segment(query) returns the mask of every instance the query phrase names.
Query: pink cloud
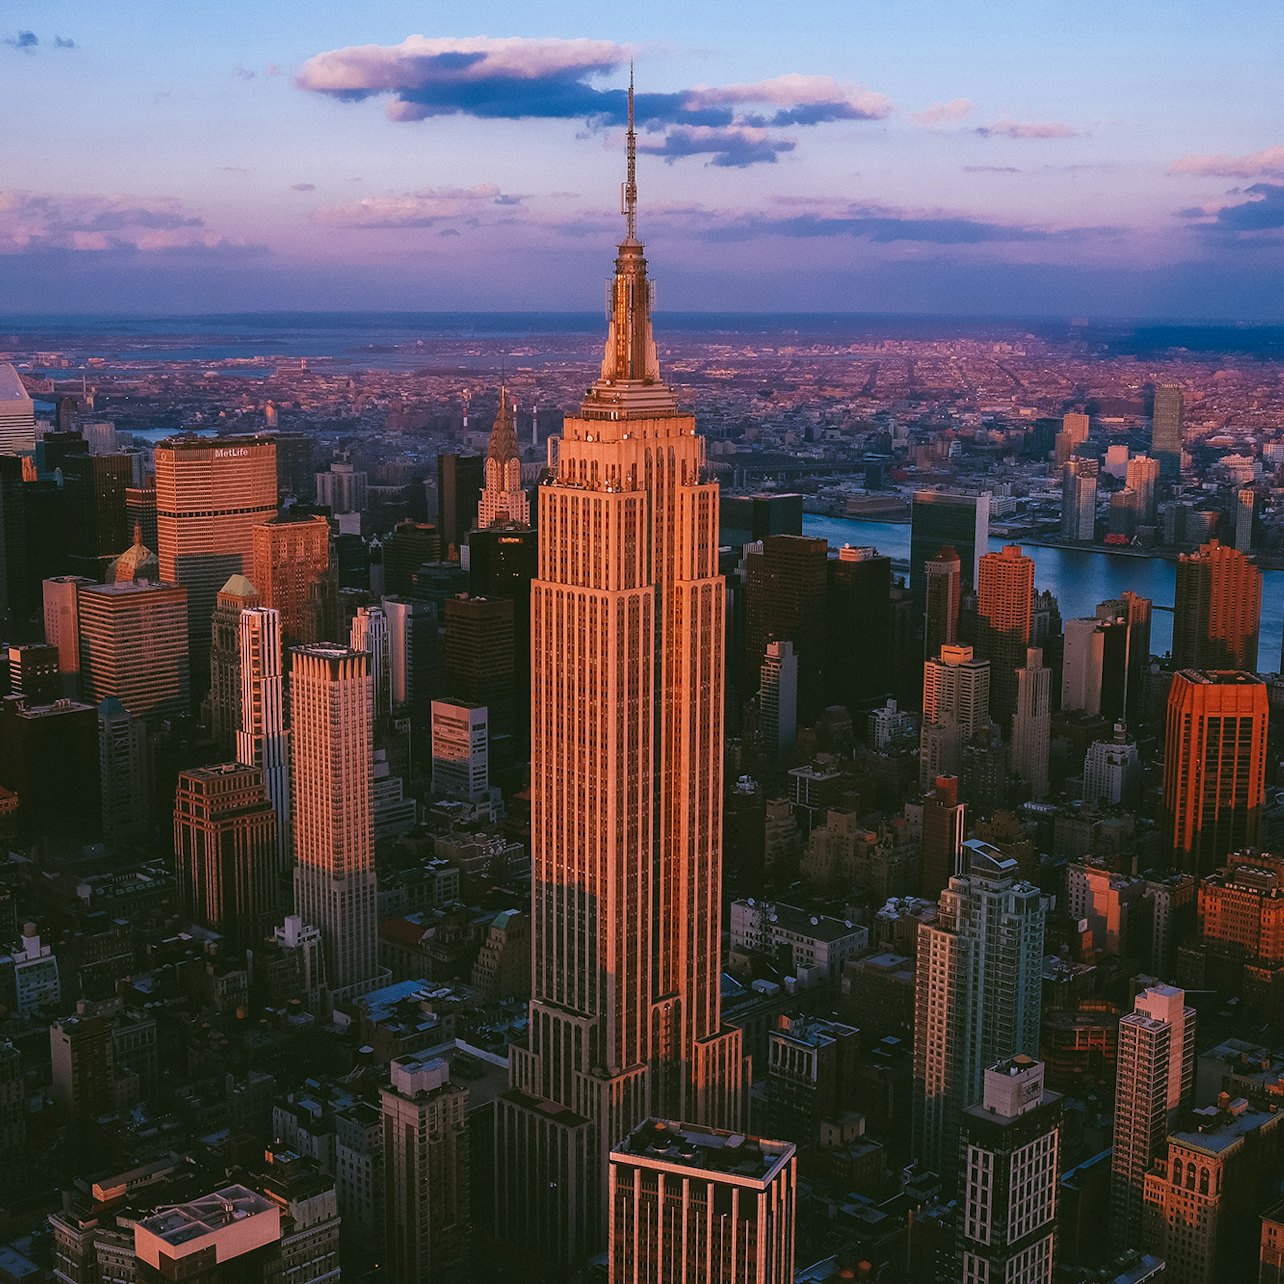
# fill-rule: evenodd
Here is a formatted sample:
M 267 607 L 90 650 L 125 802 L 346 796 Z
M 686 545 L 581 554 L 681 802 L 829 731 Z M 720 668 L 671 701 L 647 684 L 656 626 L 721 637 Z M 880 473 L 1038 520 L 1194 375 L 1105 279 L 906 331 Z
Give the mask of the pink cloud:
M 1246 155 L 1237 157 L 1223 154 L 1213 155 L 1190 155 L 1180 158 L 1169 166 L 1167 172 L 1174 175 L 1182 174 L 1236 178 L 1261 177 L 1284 177 L 1284 146 L 1274 146 Z

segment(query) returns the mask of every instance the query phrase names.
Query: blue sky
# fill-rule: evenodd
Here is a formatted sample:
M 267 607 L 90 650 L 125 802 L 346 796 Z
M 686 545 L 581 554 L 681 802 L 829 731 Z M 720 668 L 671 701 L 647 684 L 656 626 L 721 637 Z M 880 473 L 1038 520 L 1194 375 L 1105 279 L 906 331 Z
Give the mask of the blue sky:
M 623 168 L 622 93 L 632 55 L 639 90 L 641 226 L 665 307 L 687 309 L 913 311 L 1284 320 L 1284 6 L 1263 3 L 904 0 L 899 5 L 811 2 L 585 4 L 243 2 L 0 0 L 0 119 L 6 126 L 0 181 L 0 312 L 102 310 L 183 312 L 262 308 L 595 309 L 619 230 L 618 187 Z

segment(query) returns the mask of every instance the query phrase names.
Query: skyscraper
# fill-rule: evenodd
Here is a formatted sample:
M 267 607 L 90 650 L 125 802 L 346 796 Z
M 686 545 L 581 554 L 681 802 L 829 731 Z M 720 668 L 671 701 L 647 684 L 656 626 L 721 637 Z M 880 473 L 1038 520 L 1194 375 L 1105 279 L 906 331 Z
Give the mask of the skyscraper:
M 989 725 L 990 664 L 975 657 L 973 647 L 947 644 L 941 648 L 940 656 L 924 662 L 923 717 L 920 738 L 920 789 L 940 775 L 958 775 L 963 744 Z
M 1135 496 L 1136 520 L 1138 524 L 1153 525 L 1156 514 L 1156 491 L 1160 469 L 1159 459 L 1143 455 L 1136 455 L 1129 460 L 1126 469 L 1126 487 L 1132 490 Z
M 1185 1002 L 1185 991 L 1160 983 L 1137 994 L 1133 1011 L 1122 1018 L 1119 1025 L 1111 1195 L 1113 1240 L 1119 1248 L 1140 1247 L 1144 1179 L 1180 1109 L 1189 1099 L 1194 1087 L 1196 1013 Z
M 1098 460 L 1086 458 L 1073 458 L 1062 468 L 1061 538 L 1068 541 L 1090 542 L 1094 539 L 1099 467 Z
M 391 710 L 391 658 L 388 619 L 381 606 L 359 606 L 350 628 L 350 645 L 355 650 L 368 652 L 371 657 L 371 674 L 375 719 L 384 718 Z
M 481 492 L 476 524 L 480 528 L 487 528 L 500 523 L 512 522 L 527 526 L 530 520 L 529 499 L 521 485 L 521 461 L 511 402 L 506 387 L 501 385 L 498 411 L 490 436 L 484 468 L 485 483 Z
M 660 377 L 650 318 L 651 289 L 635 227 L 635 144 L 630 110 L 627 232 L 616 257 L 610 324 L 601 371 L 576 416 L 566 417 L 554 476 L 539 489 L 540 573 L 532 597 L 532 917 L 534 972 L 528 1043 L 510 1050 L 511 1088 L 500 1101 L 499 1222 L 532 1251 L 558 1263 L 580 1259 L 606 1241 L 608 1158 L 611 1146 L 650 1113 L 734 1128 L 742 1118 L 746 1071 L 740 1030 L 722 1026 L 720 1002 L 722 743 L 724 580 L 718 572 L 718 485 L 706 478 L 703 441 Z
M 160 443 L 155 450 L 158 554 L 161 580 L 187 588 L 191 669 L 198 696 L 203 693 L 207 678 L 210 643 L 210 622 L 219 589 L 234 574 L 248 575 L 252 568 L 254 528 L 272 518 L 277 512 L 276 445 L 270 437 L 233 437 L 211 440 L 195 437 L 172 437 Z
M 976 648 L 977 658 L 990 661 L 990 714 L 1006 733 L 1016 706 L 1017 670 L 1024 663 L 1031 638 L 1031 616 L 1034 587 L 1034 561 L 1022 553 L 1019 545 L 1010 544 L 998 552 L 987 552 L 979 560 Z
M 259 941 L 271 927 L 275 917 L 278 862 L 277 823 L 258 768 L 235 763 L 186 770 L 179 775 L 174 808 L 174 844 L 180 901 L 188 913 L 204 924 L 226 935 L 233 943 L 243 945 Z
M 240 703 L 242 695 L 240 621 L 242 610 L 259 606 L 260 598 L 255 587 L 245 576 L 238 574 L 229 578 L 219 591 L 211 621 L 210 684 L 207 700 L 211 735 L 223 751 L 230 753 L 235 749 L 237 733 L 241 723 Z
M 373 863 L 372 738 L 373 705 L 369 653 L 334 647 L 310 646 L 294 648 L 290 687 L 292 723 L 291 784 L 296 913 L 321 930 L 326 982 L 332 1001 L 342 992 L 359 993 L 377 977 L 376 880 Z
M 147 832 L 151 807 L 152 765 L 146 726 L 142 719 L 133 717 L 116 697 L 108 696 L 98 706 L 99 761 L 101 784 L 103 833 L 108 840 L 117 842 L 141 839 Z
M 451 1082 L 447 1062 L 424 1052 L 396 1058 L 389 1066 L 390 1082 L 380 1089 L 383 1153 L 383 1208 L 386 1270 L 400 1284 L 436 1284 L 465 1278 L 470 1246 L 470 1169 L 467 1125 L 468 1087 Z
M 926 596 L 924 638 L 924 659 L 929 660 L 937 657 L 942 646 L 957 643 L 961 586 L 961 565 L 959 555 L 953 547 L 947 546 L 941 549 L 923 565 L 926 579 Z
M 510 731 L 514 720 L 514 603 L 511 599 L 474 597 L 462 594 L 446 599 L 444 613 L 445 633 L 444 652 L 445 690 L 450 697 L 470 704 L 486 705 L 489 709 L 492 731 Z
M 484 460 L 482 456 L 447 453 L 438 456 L 438 520 L 444 555 L 457 558 L 469 532 L 477 524 L 478 496 L 484 481 Z
M 1214 871 L 1230 853 L 1259 842 L 1266 767 L 1268 704 L 1266 684 L 1252 674 L 1235 671 L 1186 670 L 1175 673 L 1168 698 L 1164 760 L 1164 808 L 1168 841 L 1175 867 L 1198 878 Z
M 944 491 L 920 490 L 914 493 L 911 512 L 910 579 L 915 620 L 923 620 L 927 604 L 927 588 L 926 563 L 947 546 L 954 548 L 960 558 L 961 592 L 976 587 L 977 560 L 988 549 L 990 496 L 988 492 L 973 496 Z
M 0 454 L 35 454 L 35 429 L 34 402 L 26 390 L 14 366 L 0 363 Z
M 310 636 L 307 606 L 313 586 L 325 577 L 329 569 L 330 526 L 322 516 L 299 517 L 284 511 L 255 527 L 252 534 L 252 566 L 249 577 L 259 592 L 262 604 L 279 612 L 283 645 L 290 646 L 321 640 Z
M 964 844 L 968 872 L 952 878 L 940 897 L 937 920 L 919 924 L 915 989 L 914 1072 L 914 1153 L 950 1185 L 957 1175 L 954 1159 L 963 1111 L 982 1099 L 984 1068 L 1039 1047 L 1041 986 L 1045 908 L 1039 889 L 1018 878 L 1018 863 L 987 843 L 973 839 Z
M 1014 1284 L 1051 1284 L 1056 1262 L 1057 1213 L 1062 1097 L 1044 1089 L 1044 1064 L 1022 1054 L 985 1069 L 982 1100 L 962 1113 L 960 1196 L 962 1257 L 959 1280 Z
M 793 750 L 797 729 L 798 662 L 791 641 L 770 641 L 767 646 L 760 671 L 759 702 L 759 730 L 764 754 L 774 764 L 785 765 Z
M 62 685 L 62 694 L 70 699 L 79 696 L 80 652 L 78 593 L 81 587 L 92 585 L 95 581 L 80 576 L 58 576 L 43 581 L 43 608 L 45 641 L 58 649 L 58 664 Z
M 1258 567 L 1241 552 L 1214 539 L 1194 553 L 1179 555 L 1176 571 L 1172 660 L 1176 668 L 1241 669 L 1250 672 L 1257 671 L 1262 589 L 1262 574 Z
M 472 803 L 483 801 L 489 790 L 489 755 L 488 712 L 485 706 L 470 705 L 448 700 L 433 700 L 432 705 L 432 791 L 436 796 Z
M 650 1118 L 639 1124 L 610 1154 L 610 1284 L 793 1284 L 797 1160 L 794 1145 Z
M 123 454 L 81 454 L 67 457 L 64 467 L 64 484 L 78 529 L 77 552 L 90 557 L 114 556 L 124 548 L 130 532 L 126 509 L 126 492 L 133 480 L 131 456 Z
M 1012 726 L 1012 769 L 1024 782 L 1035 802 L 1042 801 L 1048 790 L 1048 763 L 1051 728 L 1051 670 L 1043 664 L 1043 651 L 1034 647 L 1027 649 L 1025 667 L 1016 670 L 1016 706 Z
M 966 805 L 959 802 L 959 778 L 954 775 L 937 776 L 931 790 L 925 795 L 922 806 L 922 834 L 920 876 L 920 894 L 926 899 L 935 900 L 958 871 L 958 863 L 966 833 Z
M 260 769 L 266 794 L 277 817 L 278 872 L 287 868 L 292 852 L 291 807 L 289 772 L 289 734 L 285 728 L 280 612 L 268 607 L 253 607 L 242 610 L 239 621 L 240 671 L 239 724 L 236 735 L 237 761 Z
M 1158 459 L 1161 475 L 1166 479 L 1180 478 L 1184 436 L 1184 400 L 1182 390 L 1174 386 L 1157 386 L 1155 392 L 1152 419 L 1152 454 Z

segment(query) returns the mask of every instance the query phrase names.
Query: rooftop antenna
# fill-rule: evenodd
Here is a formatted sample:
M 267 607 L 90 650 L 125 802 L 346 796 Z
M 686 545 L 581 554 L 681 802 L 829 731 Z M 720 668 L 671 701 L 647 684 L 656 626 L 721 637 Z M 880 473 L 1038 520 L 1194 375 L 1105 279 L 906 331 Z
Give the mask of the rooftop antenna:
M 630 61 L 630 78 L 628 90 L 627 131 L 627 177 L 622 189 L 621 212 L 626 215 L 627 240 L 631 242 L 636 240 L 636 209 L 637 197 L 636 174 L 636 143 L 634 101 L 634 79 L 633 62 Z

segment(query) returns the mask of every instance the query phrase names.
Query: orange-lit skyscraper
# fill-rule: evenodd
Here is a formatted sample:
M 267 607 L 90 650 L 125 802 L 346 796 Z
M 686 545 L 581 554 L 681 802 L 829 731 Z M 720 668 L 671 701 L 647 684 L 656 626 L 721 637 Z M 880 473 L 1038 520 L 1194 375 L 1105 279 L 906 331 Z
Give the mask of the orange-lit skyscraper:
M 258 767 L 262 771 L 264 788 L 277 816 L 278 848 L 278 870 L 285 870 L 292 854 L 289 778 L 289 734 L 285 728 L 281 625 L 278 611 L 265 607 L 251 607 L 241 612 L 238 627 L 240 666 L 239 724 L 236 732 L 237 758 L 242 763 Z
M 566 417 L 553 477 L 539 489 L 539 573 L 532 595 L 532 862 L 533 991 L 527 1044 L 511 1048 L 511 1087 L 500 1102 L 499 1218 L 506 1235 L 547 1259 L 569 1263 L 605 1246 L 610 1148 L 650 1113 L 733 1129 L 742 1122 L 746 1073 L 741 1031 L 722 1026 L 720 1004 L 722 725 L 724 670 L 724 582 L 718 571 L 718 486 L 707 476 L 703 440 L 661 379 L 651 328 L 651 288 L 635 226 L 634 142 L 631 129 L 626 234 L 616 258 L 609 330 L 600 374 L 575 416 Z
M 251 574 L 254 529 L 277 513 L 276 445 L 271 438 L 237 437 L 213 439 L 185 436 L 165 439 L 155 449 L 157 536 L 161 580 L 186 587 L 188 596 L 191 671 L 200 695 L 208 680 L 211 619 L 218 591 L 232 574 Z
M 978 573 L 977 633 L 976 650 L 978 658 L 990 661 L 990 712 L 1006 734 L 1016 708 L 1017 670 L 1024 663 L 1031 636 L 1031 619 L 1034 588 L 1034 562 L 1015 544 L 1005 546 L 1001 552 L 988 552 L 980 558 Z
M 264 605 L 280 612 L 283 643 L 288 646 L 323 640 L 309 636 L 307 604 L 311 587 L 325 576 L 329 568 L 329 525 L 322 516 L 299 517 L 282 513 L 253 528 L 252 537 L 252 571 L 249 576 L 259 593 Z
M 1256 672 L 1261 608 L 1262 576 L 1257 566 L 1241 552 L 1214 539 L 1194 553 L 1179 556 L 1176 572 L 1172 658 L 1176 668 L 1237 669 Z
M 506 521 L 529 526 L 530 516 L 529 499 L 521 484 L 521 462 L 512 404 L 506 387 L 501 386 L 498 412 L 491 432 L 484 468 L 485 484 L 481 492 L 476 527 L 484 529 Z
M 1175 867 L 1198 878 L 1214 871 L 1230 853 L 1256 844 L 1260 834 L 1266 765 L 1268 702 L 1266 684 L 1252 674 L 1239 671 L 1209 671 L 1186 669 L 1175 674 L 1168 699 L 1164 765 L 1164 801 L 1167 835 Z

